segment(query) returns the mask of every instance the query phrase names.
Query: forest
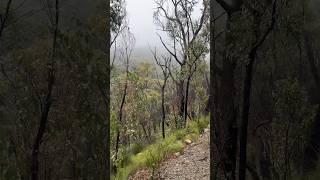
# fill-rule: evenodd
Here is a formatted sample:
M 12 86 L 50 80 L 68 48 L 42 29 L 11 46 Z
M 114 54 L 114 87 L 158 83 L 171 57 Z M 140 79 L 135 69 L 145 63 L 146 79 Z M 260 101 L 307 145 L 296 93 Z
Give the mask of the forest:
M 67 0 L 0 0 L 0 180 L 50 180 L 63 179 L 77 180 L 174 179 L 249 180 L 316 180 L 320 178 L 320 57 L 319 53 L 320 43 L 320 1 L 311 0 L 152 0 L 152 24 L 156 29 L 154 33 L 157 38 L 158 46 L 147 44 L 142 51 L 150 56 L 136 57 L 138 37 L 131 22 L 134 12 L 128 13 L 129 2 L 145 9 L 137 0 Z

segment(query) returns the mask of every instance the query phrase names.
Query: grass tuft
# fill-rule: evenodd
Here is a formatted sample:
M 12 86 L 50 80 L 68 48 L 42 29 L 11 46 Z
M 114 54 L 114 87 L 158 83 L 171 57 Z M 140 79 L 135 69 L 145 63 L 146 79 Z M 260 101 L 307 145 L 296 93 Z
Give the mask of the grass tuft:
M 189 139 L 193 141 L 197 140 L 199 136 L 208 125 L 209 121 L 208 117 L 202 117 L 197 120 L 190 122 L 186 128 L 177 130 L 173 132 L 163 140 L 161 139 L 154 143 L 149 145 L 144 148 L 138 153 L 130 157 L 128 163 L 122 167 L 118 169 L 118 172 L 116 176 L 111 179 L 122 180 L 128 179 L 129 176 L 139 169 L 144 168 L 149 168 L 153 170 L 156 169 L 165 158 L 177 152 L 179 152 L 185 147 L 184 140 Z M 141 149 L 140 147 L 137 149 Z

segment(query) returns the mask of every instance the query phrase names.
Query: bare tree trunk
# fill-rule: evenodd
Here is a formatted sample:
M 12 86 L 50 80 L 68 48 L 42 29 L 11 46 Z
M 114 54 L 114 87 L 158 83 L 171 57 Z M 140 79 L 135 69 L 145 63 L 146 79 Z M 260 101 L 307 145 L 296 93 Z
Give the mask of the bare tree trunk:
M 255 61 L 256 50 L 254 50 L 249 54 L 250 62 L 246 68 L 246 72 L 244 84 L 243 105 L 242 119 L 241 124 L 240 143 L 240 147 L 239 174 L 239 180 L 245 180 L 246 178 L 246 165 L 247 167 L 246 161 L 246 157 L 247 137 L 247 131 L 249 114 L 250 104 L 251 91 L 252 83 L 252 77 L 254 61 Z
M 125 83 L 125 87 L 124 89 L 121 103 L 119 113 L 119 123 L 122 124 L 123 110 L 126 98 L 127 92 L 127 79 Z M 116 146 L 115 149 L 115 160 L 119 159 L 118 158 L 118 154 L 120 141 L 120 131 L 118 128 L 117 130 Z M 115 164 L 114 167 L 114 171 L 117 172 L 117 168 Z M 127 71 L 127 75 L 128 77 L 128 73 Z
M 220 123 L 222 124 L 222 131 L 219 132 L 223 133 L 218 136 L 222 137 L 219 143 L 222 149 L 222 165 L 226 174 L 228 180 L 235 179 L 236 160 L 237 144 L 237 137 L 238 131 L 236 119 L 237 119 L 237 112 L 235 104 L 235 88 L 234 86 L 235 82 L 234 77 L 234 73 L 236 65 L 235 63 L 230 62 L 230 60 L 225 59 L 223 67 L 223 72 L 220 92 L 221 94 L 220 104 L 222 109 L 222 115 L 221 113 L 222 118 Z
M 145 124 L 141 123 L 140 124 L 143 130 L 146 140 L 150 142 L 150 141 L 147 129 L 145 128 Z
M 215 31 L 215 23 L 214 18 L 215 20 L 214 8 L 214 4 L 215 6 L 214 0 L 210 0 L 210 77 L 209 90 L 209 94 L 208 105 L 207 103 L 208 110 L 206 111 L 210 112 L 210 180 L 214 180 L 217 178 L 218 166 L 219 162 L 218 161 L 218 155 L 214 152 L 215 146 L 217 143 L 217 138 L 216 134 L 217 132 L 215 127 L 217 124 L 216 125 L 216 120 L 217 118 L 215 117 L 216 113 L 214 113 L 215 109 L 214 108 L 214 100 L 213 100 L 215 92 L 214 89 L 214 85 L 216 82 L 216 73 L 214 64 L 216 63 L 216 52 Z
M 223 175 L 225 180 L 235 180 L 236 159 L 237 135 L 236 117 L 237 112 L 234 100 L 235 100 L 235 86 L 234 73 L 236 66 L 236 62 L 233 62 L 232 57 L 227 56 L 227 48 L 225 50 L 221 69 L 217 67 L 215 60 L 214 14 L 213 10 L 214 2 L 211 0 L 211 28 L 210 35 L 211 33 L 210 68 L 210 130 L 210 149 L 218 149 L 215 151 L 220 153 L 215 155 L 211 150 L 211 179 L 215 179 L 219 175 Z M 227 18 L 225 40 L 225 48 L 231 43 L 230 20 L 230 14 Z M 220 85 L 216 91 L 214 85 L 217 85 L 216 79 L 219 76 Z
M 177 96 L 179 99 L 179 117 L 181 122 L 180 123 L 180 128 L 181 128 L 183 124 L 182 120 L 184 119 L 182 119 L 184 115 L 185 100 L 184 91 L 184 80 L 180 80 L 177 85 Z
M 54 29 L 53 39 L 52 50 L 50 60 L 47 71 L 48 71 L 47 93 L 46 97 L 44 100 L 44 104 L 42 105 L 41 114 L 40 124 L 38 130 L 38 132 L 35 139 L 32 151 L 31 164 L 31 176 L 32 180 L 38 180 L 39 178 L 39 158 L 40 146 L 42 142 L 42 139 L 46 129 L 46 127 L 48 120 L 48 116 L 51 108 L 52 102 L 52 93 L 55 80 L 54 69 L 54 62 L 57 45 L 57 41 L 59 20 L 59 0 L 55 0 L 55 21 L 52 25 Z
M 241 126 L 240 137 L 240 141 L 239 166 L 239 180 L 245 180 L 246 178 L 246 169 L 247 165 L 246 163 L 247 151 L 246 153 L 247 145 L 247 133 L 249 116 L 250 108 L 250 104 L 252 84 L 253 74 L 253 68 L 256 58 L 256 54 L 259 47 L 261 47 L 264 42 L 272 30 L 274 26 L 276 18 L 275 16 L 277 4 L 277 1 L 274 1 L 272 9 L 272 19 L 271 24 L 266 31 L 261 37 L 261 39 L 259 36 L 260 32 L 259 28 L 260 24 L 260 19 L 259 17 L 255 17 L 255 25 L 256 25 L 258 29 L 256 31 L 256 41 L 253 45 L 252 49 L 250 50 L 249 57 L 249 62 L 246 66 L 245 77 L 243 91 L 243 100 Z
M 123 119 L 123 114 L 124 108 L 126 101 L 128 85 L 129 71 L 129 63 L 132 51 L 134 46 L 135 40 L 131 33 L 130 32 L 128 28 L 124 35 L 123 39 L 124 43 L 124 49 L 125 50 L 121 51 L 122 58 L 124 58 L 125 62 L 126 72 L 125 83 L 123 91 L 121 103 L 119 109 L 119 124 L 122 125 L 124 124 Z M 118 158 L 118 154 L 120 143 L 120 131 L 118 127 L 117 132 L 117 134 L 115 152 L 115 162 Z M 114 164 L 113 168 L 115 173 L 117 172 L 117 166 Z M 123 138 L 125 142 L 126 140 L 126 136 L 124 134 Z M 124 131 L 125 132 L 126 130 L 126 125 Z
M 165 107 L 165 90 L 168 78 L 170 77 L 170 70 L 169 70 L 171 63 L 171 58 L 167 58 L 163 56 L 162 59 L 164 60 L 163 64 L 158 58 L 157 55 L 157 51 L 155 50 L 156 51 L 152 52 L 153 55 L 157 65 L 161 68 L 164 80 L 163 84 L 161 84 L 158 80 L 158 83 L 161 89 L 161 100 L 162 116 L 162 120 L 160 124 L 159 122 L 159 128 L 161 123 L 162 125 L 162 136 L 164 140 L 165 138 L 165 120 L 166 116 Z M 158 74 L 157 75 L 158 77 Z
M 7 5 L 6 3 L 6 8 L 4 13 L 1 17 L 0 24 L 0 41 L 2 36 L 2 35 L 5 28 L 7 24 L 7 22 L 9 15 L 12 3 L 12 0 L 8 0 Z
M 106 77 L 105 92 L 101 92 L 103 94 L 105 93 L 105 96 L 103 95 L 105 104 L 106 112 L 106 127 L 101 129 L 105 129 L 105 132 L 101 134 L 104 134 L 106 139 L 101 142 L 105 143 L 104 150 L 105 153 L 103 162 L 104 162 L 103 177 L 100 179 L 110 180 L 111 169 L 110 164 L 110 113 L 110 81 L 111 77 L 110 52 L 111 41 L 110 24 L 110 0 L 106 0 L 106 32 L 106 40 L 107 44 L 106 49 Z
M 164 140 L 165 138 L 165 120 L 166 116 L 165 112 L 165 108 L 164 101 L 165 103 L 164 95 L 166 80 L 165 80 L 164 84 L 161 89 L 161 98 L 162 114 L 162 136 Z
M 189 93 L 189 89 L 191 77 L 191 76 L 190 74 L 187 80 L 185 95 L 185 99 L 184 114 L 184 126 L 185 128 L 187 124 L 188 108 L 188 103 Z

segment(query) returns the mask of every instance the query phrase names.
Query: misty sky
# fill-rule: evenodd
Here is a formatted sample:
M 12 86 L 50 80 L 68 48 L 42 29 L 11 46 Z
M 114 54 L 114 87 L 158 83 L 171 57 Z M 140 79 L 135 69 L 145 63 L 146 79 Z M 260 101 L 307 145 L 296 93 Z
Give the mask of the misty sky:
M 128 15 L 130 31 L 134 34 L 136 41 L 135 48 L 133 52 L 133 58 L 136 60 L 152 60 L 152 54 L 150 51 L 149 47 L 153 49 L 156 46 L 158 51 L 164 53 L 166 52 L 162 45 L 157 33 L 161 34 L 162 37 L 166 43 L 170 42 L 165 34 L 157 29 L 158 28 L 154 23 L 153 18 L 153 14 L 155 10 L 156 6 L 154 0 L 126 0 L 126 8 Z M 197 16 L 201 15 L 199 9 L 195 9 L 195 15 Z M 198 2 L 202 2 L 201 0 Z
M 127 10 L 129 17 L 129 25 L 131 30 L 135 36 L 136 40 L 136 48 L 148 46 L 149 43 L 151 47 L 152 47 L 159 43 L 159 40 L 156 34 L 156 27 L 153 22 L 153 14 L 155 6 L 155 4 L 153 0 L 127 0 Z

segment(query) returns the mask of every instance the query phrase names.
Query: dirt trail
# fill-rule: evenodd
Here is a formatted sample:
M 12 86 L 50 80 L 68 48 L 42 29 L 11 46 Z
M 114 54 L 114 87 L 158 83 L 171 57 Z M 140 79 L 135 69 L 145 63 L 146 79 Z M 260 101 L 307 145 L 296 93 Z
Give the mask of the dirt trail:
M 201 136 L 198 141 L 187 146 L 181 154 L 177 154 L 172 158 L 166 160 L 162 163 L 160 167 L 156 173 L 156 178 L 153 179 L 168 180 L 209 180 L 209 176 L 210 174 L 209 169 L 210 165 L 210 161 L 209 154 L 210 156 L 209 139 L 209 129 L 205 129 L 205 132 Z M 129 179 L 136 180 L 145 180 L 150 179 L 150 172 L 147 170 L 143 170 L 134 175 L 135 176 Z

